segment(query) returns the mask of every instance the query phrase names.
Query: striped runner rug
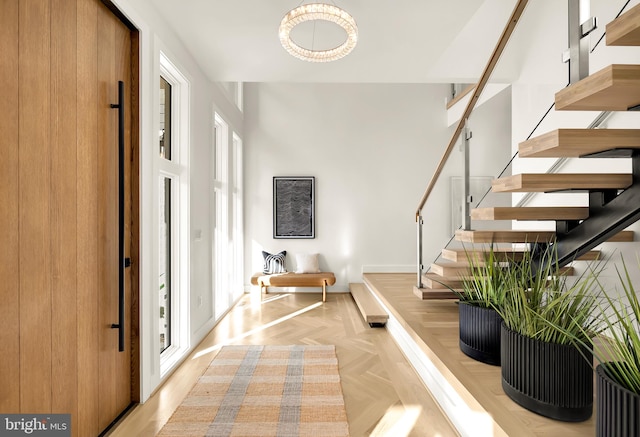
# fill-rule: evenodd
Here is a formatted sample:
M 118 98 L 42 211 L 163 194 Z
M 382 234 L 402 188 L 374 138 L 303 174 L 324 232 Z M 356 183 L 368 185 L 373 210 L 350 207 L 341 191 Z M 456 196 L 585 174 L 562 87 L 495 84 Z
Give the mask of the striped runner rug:
M 158 435 L 163 437 L 174 436 L 282 436 L 348 436 L 349 432 L 334 345 L 256 346 L 224 346 Z

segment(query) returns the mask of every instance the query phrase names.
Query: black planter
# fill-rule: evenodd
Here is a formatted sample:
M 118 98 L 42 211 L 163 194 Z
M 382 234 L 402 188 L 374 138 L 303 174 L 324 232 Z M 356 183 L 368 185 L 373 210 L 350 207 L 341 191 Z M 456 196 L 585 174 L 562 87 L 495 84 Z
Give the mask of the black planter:
M 500 365 L 500 328 L 502 320 L 496 311 L 490 308 L 484 308 L 460 302 L 459 307 L 459 343 L 461 351 L 471 358 L 481 362 L 493 365 Z
M 607 373 L 605 365 L 598 365 L 596 369 L 596 391 L 597 395 L 596 430 L 596 436 L 601 437 L 615 437 L 640 436 L 640 396 L 624 388 L 610 377 Z
M 501 336 L 502 387 L 506 394 L 517 403 L 527 409 L 543 416 L 562 421 L 577 422 L 590 419 L 593 409 L 593 369 L 585 357 L 592 357 L 591 351 L 586 349 L 580 351 L 577 347 L 544 342 L 520 335 L 506 327 L 503 322 Z

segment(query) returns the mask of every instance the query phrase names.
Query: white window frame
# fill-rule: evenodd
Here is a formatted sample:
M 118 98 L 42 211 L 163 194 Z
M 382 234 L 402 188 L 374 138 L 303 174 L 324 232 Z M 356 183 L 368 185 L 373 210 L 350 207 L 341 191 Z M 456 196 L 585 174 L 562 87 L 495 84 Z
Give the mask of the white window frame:
M 242 139 L 234 132 L 232 136 L 233 152 L 233 176 L 232 199 L 232 225 L 233 233 L 231 237 L 232 241 L 233 259 L 233 274 L 232 283 L 230 288 L 231 300 L 234 301 L 240 297 L 243 293 L 244 269 L 244 221 L 243 204 L 244 200 L 243 181 L 243 146 Z
M 213 309 L 214 318 L 218 319 L 228 310 L 231 304 L 227 291 L 230 285 L 230 276 L 229 248 L 230 244 L 229 231 L 229 218 L 230 214 L 229 203 L 229 126 L 217 112 L 214 115 L 213 133 L 214 143 L 212 158 L 212 190 L 211 194 L 212 216 L 211 228 L 212 232 L 212 267 Z
M 171 345 L 160 354 L 160 373 L 163 378 L 183 358 L 190 348 L 190 322 L 189 318 L 190 298 L 190 277 L 189 268 L 190 264 L 189 215 L 190 208 L 189 187 L 189 162 L 190 84 L 188 80 L 162 51 L 159 58 L 160 75 L 171 85 L 172 91 L 171 102 L 171 159 L 167 160 L 160 157 L 159 149 L 156 149 L 157 168 L 156 181 L 163 177 L 171 178 L 171 292 Z M 159 289 L 159 275 L 155 275 L 157 280 L 155 290 Z M 155 311 L 157 316 L 159 326 L 159 311 Z M 160 193 L 156 193 L 156 203 Z M 159 342 L 159 334 L 154 337 Z

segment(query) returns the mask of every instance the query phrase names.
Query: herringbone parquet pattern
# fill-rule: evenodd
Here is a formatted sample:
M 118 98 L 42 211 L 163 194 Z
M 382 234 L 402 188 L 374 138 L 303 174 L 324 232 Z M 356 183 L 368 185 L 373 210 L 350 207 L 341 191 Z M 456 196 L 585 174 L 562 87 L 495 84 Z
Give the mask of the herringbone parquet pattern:
M 459 325 L 458 306 L 455 300 L 419 300 L 412 293 L 412 288 L 415 283 L 415 274 L 378 274 L 368 273 L 363 275 L 364 283 L 369 283 L 383 299 L 397 318 L 403 320 L 406 329 L 412 331 L 424 344 L 423 348 L 436 356 L 448 375 L 447 379 L 450 383 L 459 382 L 469 394 L 461 394 L 466 401 L 478 402 L 503 430 L 506 435 L 521 437 L 581 437 L 594 435 L 595 423 L 595 415 L 585 422 L 563 422 L 549 419 L 529 411 L 512 401 L 504 392 L 501 385 L 501 370 L 499 366 L 491 366 L 474 360 L 463 354 L 459 347 Z
M 145 404 L 137 407 L 112 431 L 111 436 L 154 436 L 162 427 L 223 344 L 332 344 L 336 347 L 351 436 L 357 437 L 370 435 L 395 437 L 410 436 L 448 437 L 457 435 L 385 329 L 371 328 L 362 319 L 350 294 L 330 294 L 323 305 L 319 294 L 301 293 L 284 295 L 270 294 L 261 301 L 259 296 L 245 296 L 211 332 L 193 354 Z

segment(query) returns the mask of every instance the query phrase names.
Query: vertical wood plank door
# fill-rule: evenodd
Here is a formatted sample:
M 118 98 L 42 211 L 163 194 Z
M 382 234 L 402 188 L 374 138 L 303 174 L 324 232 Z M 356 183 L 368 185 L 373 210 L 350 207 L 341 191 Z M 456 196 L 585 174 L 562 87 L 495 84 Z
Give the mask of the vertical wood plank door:
M 138 101 L 138 35 L 129 23 L 124 23 L 100 0 L 1 0 L 0 5 L 0 81 L 5 86 L 0 104 L 0 148 L 4 157 L 0 162 L 0 297 L 3 315 L 0 319 L 0 413 L 71 413 L 73 436 L 97 436 L 139 397 L 138 316 L 132 309 L 138 302 L 138 210 Z M 119 253 L 118 126 L 118 82 L 124 81 L 125 219 L 124 250 L 133 267 L 125 268 L 125 336 L 124 351 L 119 351 L 118 330 L 111 327 L 119 322 L 119 265 L 124 261 Z

